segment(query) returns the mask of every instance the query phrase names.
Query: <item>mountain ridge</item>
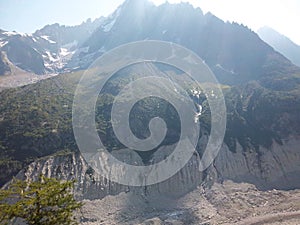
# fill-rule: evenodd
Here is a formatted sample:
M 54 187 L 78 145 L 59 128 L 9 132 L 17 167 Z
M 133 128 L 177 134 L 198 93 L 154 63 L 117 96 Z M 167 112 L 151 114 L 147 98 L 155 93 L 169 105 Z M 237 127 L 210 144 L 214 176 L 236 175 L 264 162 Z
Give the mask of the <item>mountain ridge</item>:
M 66 26 L 57 24 L 47 25 L 31 34 L 24 34 L 16 32 L 11 32 L 0 30 L 0 52 L 4 52 L 9 60 L 16 66 L 23 70 L 37 74 L 60 73 L 65 71 L 64 67 L 71 57 L 73 53 L 73 51 L 77 49 L 77 46 L 84 42 L 88 35 L 92 33 L 94 29 L 100 25 L 103 18 L 101 17 L 92 21 L 90 19 L 80 25 L 74 26 Z
M 288 73 L 299 73 L 299 68 L 295 66 L 286 58 L 260 39 L 258 35 L 247 27 L 236 23 L 226 23 L 210 13 L 204 15 L 200 8 L 194 8 L 189 3 L 173 4 L 165 3 L 157 7 L 145 0 L 139 3 L 139 9 L 137 12 L 132 5 L 136 1 L 125 1 L 115 12 L 115 18 L 108 21 L 113 23 L 109 30 L 105 30 L 100 26 L 83 45 L 89 49 L 79 57 L 74 59 L 74 61 L 80 61 L 82 68 L 86 68 L 91 64 L 91 59 L 94 60 L 106 51 L 119 45 L 129 42 L 150 39 L 168 41 L 182 45 L 198 54 L 205 61 L 215 74 L 221 83 L 232 84 L 244 83 L 250 80 L 254 80 L 272 75 L 279 76 L 284 76 Z
M 292 61 L 295 65 L 300 66 L 300 46 L 295 43 L 292 41 L 287 37 L 273 29 L 269 27 L 265 26 L 265 27 L 260 28 L 257 32 L 261 38 L 263 40 L 271 46 L 276 50 L 280 52 Z
M 232 85 L 245 83 L 251 80 L 260 80 L 262 84 L 268 85 L 273 77 L 280 79 L 291 74 L 300 74 L 300 68 L 295 66 L 286 58 L 260 39 L 258 35 L 247 27 L 236 23 L 225 22 L 210 13 L 203 14 L 202 10 L 187 3 L 172 4 L 168 3 L 157 6 L 146 0 L 141 1 L 127 0 L 121 5 L 108 17 L 101 17 L 93 21 L 89 20 L 77 26 L 62 26 L 58 24 L 48 25 L 32 34 L 26 35 L 15 34 L 13 35 L 3 31 L 0 35 L 0 51 L 6 52 L 9 60 L 21 68 L 38 74 L 49 73 L 60 73 L 82 69 L 86 69 L 91 63 L 104 53 L 121 44 L 149 39 L 168 41 L 182 45 L 198 54 L 208 65 L 221 83 Z M 9 50 L 8 47 L 13 39 L 19 45 L 29 50 L 21 52 Z M 32 60 L 16 56 L 30 52 Z

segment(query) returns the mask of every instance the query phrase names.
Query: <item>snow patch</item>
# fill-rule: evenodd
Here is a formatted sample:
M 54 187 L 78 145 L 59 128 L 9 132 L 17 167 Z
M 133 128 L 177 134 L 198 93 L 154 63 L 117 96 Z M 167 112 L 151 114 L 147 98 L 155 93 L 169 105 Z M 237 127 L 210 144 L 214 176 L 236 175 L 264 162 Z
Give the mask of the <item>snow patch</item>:
M 225 69 L 222 65 L 218 64 L 215 65 L 215 66 L 221 69 L 226 72 L 233 74 L 234 74 L 236 73 L 232 70 Z
M 194 88 L 194 89 L 191 90 L 193 96 L 197 97 L 199 100 L 201 92 L 201 91 Z
M 0 42 L 0 48 L 1 48 L 7 44 L 9 42 L 5 41 L 2 41 L 4 42 Z
M 49 51 L 47 51 L 45 52 L 47 56 L 45 57 L 49 57 L 48 58 L 50 62 L 55 62 L 59 59 L 55 59 L 51 54 Z
M 67 48 L 60 48 L 60 55 L 62 56 L 66 56 L 72 53 L 70 52 L 69 52 Z
M 4 35 L 11 36 L 19 34 L 18 33 L 14 31 L 10 32 L 11 31 L 7 31 L 3 32 Z
M 112 20 L 111 21 L 102 27 L 104 32 L 109 32 L 114 25 L 116 21 L 119 16 L 121 11 L 121 7 L 119 7 L 115 12 L 108 16 L 108 20 Z
M 103 52 L 102 53 L 106 52 L 105 48 L 106 47 L 102 46 L 99 51 L 99 52 Z
M 67 48 L 60 48 L 59 52 L 56 54 L 57 53 L 52 53 L 49 51 L 45 51 L 43 55 L 44 60 L 45 58 L 45 64 L 44 62 L 45 67 L 51 71 L 56 71 L 62 69 L 72 57 L 75 51 L 71 52 L 70 50 L 69 52 Z
M 49 36 L 44 35 L 40 37 L 46 40 L 50 43 L 52 44 L 56 43 L 56 42 L 50 39 L 49 40 Z
M 109 32 L 115 23 L 116 21 L 116 19 L 114 19 L 114 20 L 104 26 L 103 29 L 104 32 Z
M 121 11 L 121 7 L 122 6 L 118 7 L 116 11 L 109 15 L 108 18 L 110 19 L 114 18 L 116 20 L 119 16 Z

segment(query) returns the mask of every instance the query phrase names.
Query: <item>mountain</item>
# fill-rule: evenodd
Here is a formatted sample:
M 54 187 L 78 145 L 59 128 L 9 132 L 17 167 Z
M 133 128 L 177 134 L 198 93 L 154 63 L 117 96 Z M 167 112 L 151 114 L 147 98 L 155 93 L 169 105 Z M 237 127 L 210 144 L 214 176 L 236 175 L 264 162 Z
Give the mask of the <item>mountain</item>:
M 300 69 L 294 65 L 286 58 L 260 39 L 258 35 L 245 26 L 234 23 L 224 22 L 210 13 L 204 14 L 200 8 L 193 8 L 189 3 L 171 4 L 167 3 L 157 6 L 147 0 L 127 0 L 122 4 L 110 16 L 97 19 L 93 22 L 89 20 L 82 24 L 74 27 L 61 26 L 57 24 L 48 25 L 32 34 L 19 34 L 15 32 L 1 32 L 0 51 L 4 51 L 11 62 L 23 69 L 37 74 L 52 73 L 59 73 L 87 68 L 95 60 L 105 52 L 119 45 L 134 41 L 149 39 L 168 41 L 180 44 L 198 54 L 209 66 L 221 83 L 230 85 L 246 83 L 251 80 L 257 80 L 263 85 L 268 86 L 275 78 L 279 80 L 287 74 L 299 74 Z M 296 78 L 285 80 L 290 86 L 300 81 Z M 273 88 L 278 88 L 281 84 L 275 83 Z M 23 57 L 26 53 L 29 57 Z
M 102 24 L 90 37 L 83 45 L 89 51 L 83 52 L 78 56 L 72 59 L 69 65 L 85 68 L 89 66 L 91 62 L 105 52 L 119 45 L 134 41 L 149 39 L 155 39 L 177 43 L 192 50 L 200 56 L 210 67 L 216 75 L 220 82 L 228 84 L 237 84 L 244 83 L 250 80 L 259 80 L 266 79 L 271 76 L 285 76 L 286 73 L 299 73 L 299 68 L 295 67 L 291 62 L 260 39 L 258 35 L 246 27 L 235 23 L 224 22 L 210 13 L 204 15 L 200 8 L 195 9 L 189 3 L 172 4 L 166 3 L 156 7 L 150 2 L 146 0 L 137 1 L 133 0 L 127 0 L 109 17 Z
M 89 19 L 81 24 L 79 25 L 73 26 L 69 26 L 59 25 L 58 23 L 50 25 L 47 25 L 41 29 L 38 30 L 34 32 L 34 35 L 44 37 L 45 39 L 49 39 L 61 46 L 67 45 L 73 43 L 74 41 L 76 42 L 75 46 L 79 45 L 85 41 L 92 34 L 95 29 L 99 27 L 104 19 L 105 18 L 102 17 L 98 18 L 93 21 Z
M 300 70 L 287 59 L 261 40 L 258 35 L 244 26 L 233 23 L 226 23 L 209 13 L 204 15 L 199 8 L 195 9 L 187 3 L 173 4 L 166 3 L 157 7 L 147 0 L 127 0 L 106 18 L 101 18 L 92 22 L 90 20 L 78 26 L 72 27 L 61 26 L 57 24 L 46 26 L 32 34 L 20 34 L 16 32 L 1 31 L 1 49 L 8 60 L 23 69 L 41 73 L 48 71 L 59 71 L 73 64 L 68 70 L 80 69 L 88 66 L 97 57 L 112 48 L 131 41 L 150 39 L 156 39 L 178 43 L 193 50 L 200 55 L 215 73 L 221 83 L 226 84 L 229 89 L 225 88 L 228 113 L 228 125 L 224 143 L 233 153 L 240 147 L 245 150 L 254 148 L 256 153 L 261 148 L 270 148 L 274 141 L 279 144 L 290 137 L 297 136 L 300 127 L 298 115 L 299 105 Z M 12 176 L 22 167 L 34 159 L 65 150 L 70 151 L 78 151 L 73 135 L 71 120 L 71 107 L 76 85 L 82 72 L 78 71 L 13 90 L 9 90 L 0 92 L 2 103 L 0 107 L 0 131 L 2 153 L 1 157 L 7 159 L 2 165 L 2 169 L 10 168 Z M 98 116 L 108 119 L 98 127 L 111 149 L 121 146 L 114 135 L 108 114 Z M 98 106 L 105 112 L 111 107 L 113 97 L 128 80 L 122 75 L 116 82 L 111 84 L 105 101 Z M 170 121 L 172 132 L 164 144 L 171 145 L 176 141 L 178 129 L 176 123 Z M 147 131 L 143 131 L 142 122 L 137 120 L 135 128 L 143 138 L 147 137 Z M 209 114 L 204 114 L 202 121 L 206 133 L 209 132 Z M 151 160 L 151 155 L 140 155 L 145 162 Z M 177 116 L 165 116 L 166 112 L 160 111 L 166 121 Z M 179 72 L 162 72 L 174 77 Z M 162 70 L 156 65 L 148 72 Z M 10 178 L 7 176 L 0 179 L 2 184 Z M 261 181 L 261 187 L 270 185 Z M 151 107 L 144 104 L 141 109 Z M 1 68 L 7 69 L 5 62 Z M 128 75 L 132 72 L 123 72 Z M 148 70 L 144 68 L 139 71 Z M 155 101 L 151 104 L 159 103 Z
M 77 26 L 67 26 L 56 24 L 48 25 L 32 34 L 23 34 L 16 32 L 9 32 L 0 30 L 0 52 L 6 55 L 11 64 L 18 67 L 23 70 L 36 74 L 56 73 L 64 71 L 64 67 L 78 46 L 87 39 L 92 32 L 100 25 L 103 18 L 100 18 L 93 21 L 89 20 Z M 1 70 L 0 74 L 4 74 L 5 70 Z
M 300 66 L 300 46 L 296 44 L 287 37 L 281 34 L 273 29 L 269 27 L 262 27 L 257 31 L 261 39 L 263 40 L 271 46 L 277 51 L 281 53 L 289 59 L 296 65 Z
M 13 65 L 35 73 L 61 72 L 62 74 L 31 84 L 20 87 L 1 90 L 0 95 L 0 185 L 6 187 L 14 176 L 23 179 L 37 179 L 39 173 L 43 173 L 47 176 L 68 179 L 76 178 L 75 194 L 78 199 L 84 199 L 88 208 L 86 214 L 91 214 L 95 211 L 118 203 L 118 199 L 125 199 L 121 208 L 117 208 L 114 222 L 131 224 L 142 223 L 138 219 L 142 217 L 146 220 L 145 224 L 162 224 L 182 220 L 182 224 L 210 224 L 211 218 L 217 215 L 217 224 L 226 221 L 230 224 L 240 221 L 253 213 L 263 214 L 276 205 L 283 211 L 299 210 L 300 206 L 286 203 L 287 199 L 299 191 L 284 192 L 271 189 L 281 189 L 288 190 L 300 188 L 300 154 L 299 150 L 300 138 L 300 69 L 266 43 L 260 39 L 258 35 L 245 26 L 234 23 L 224 22 L 210 13 L 206 14 L 186 3 L 174 4 L 166 3 L 157 7 L 147 0 L 127 0 L 108 17 L 98 19 L 95 23 L 90 21 L 74 27 L 67 27 L 56 24 L 46 26 L 32 34 L 20 34 L 16 32 L 0 31 L 1 55 L 0 68 L 8 74 Z M 88 166 L 77 146 L 72 125 L 72 107 L 76 88 L 86 68 L 97 58 L 114 47 L 133 41 L 155 39 L 178 43 L 194 51 L 206 62 L 219 79 L 225 99 L 227 123 L 225 135 L 219 154 L 205 171 L 199 171 L 199 160 L 203 155 L 211 130 L 211 114 L 208 96 L 219 98 L 212 92 L 195 95 L 193 83 L 185 82 L 186 75 L 183 71 L 158 63 L 146 62 L 124 68 L 116 72 L 107 82 L 99 94 L 95 110 L 96 130 L 104 145 L 113 156 L 126 163 L 140 166 L 153 164 L 163 161 L 175 148 L 181 133 L 180 119 L 173 105 L 161 98 L 149 97 L 138 102 L 131 108 L 129 120 L 130 128 L 135 135 L 142 139 L 150 136 L 149 120 L 158 116 L 164 120 L 167 128 L 166 137 L 156 148 L 148 152 L 136 152 L 125 147 L 117 137 L 112 126 L 111 110 L 117 95 L 134 80 L 154 74 L 181 84 L 199 110 L 193 117 L 197 115 L 200 123 L 200 135 L 195 152 L 188 163 L 172 177 L 158 184 L 139 187 L 118 184 L 111 181 L 109 175 L 105 178 Z M 108 223 L 98 215 L 84 216 L 81 217 L 81 223 L 90 224 Z M 228 179 L 239 183 L 230 191 L 219 188 L 222 182 L 226 183 Z M 177 205 L 179 197 L 189 206 L 181 208 Z M 84 124 L 86 113 L 82 110 L 82 130 L 86 129 Z M 106 75 L 104 71 L 94 78 L 101 80 Z M 137 96 L 146 90 L 135 89 Z M 111 216 L 109 210 L 105 212 L 104 218 Z M 103 157 L 104 167 L 110 162 Z M 19 57 L 29 53 L 27 59 Z M 245 187 L 241 194 L 238 187 Z M 122 210 L 131 209 L 132 214 Z M 249 186 L 241 182 L 254 184 Z M 140 178 L 147 181 L 147 176 Z M 176 206 L 172 211 L 169 206 Z M 200 194 L 201 201 L 197 201 Z M 89 92 L 88 87 L 84 92 Z

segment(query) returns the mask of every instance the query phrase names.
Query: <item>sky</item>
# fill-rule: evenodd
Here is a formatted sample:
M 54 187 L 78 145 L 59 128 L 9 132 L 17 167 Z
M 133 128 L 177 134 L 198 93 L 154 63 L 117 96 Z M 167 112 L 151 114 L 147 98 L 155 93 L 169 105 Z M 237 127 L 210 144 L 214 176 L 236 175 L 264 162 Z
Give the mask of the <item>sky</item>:
M 0 29 L 11 31 L 16 31 L 26 33 L 31 33 L 47 24 L 58 23 L 66 25 L 76 25 L 81 23 L 89 18 L 95 19 L 101 16 L 106 16 L 113 12 L 124 0 L 0 0 Z M 291 40 L 300 45 L 300 0 L 183 0 L 181 1 L 189 2 L 196 7 L 200 7 L 204 13 L 209 11 L 218 17 L 225 21 L 236 22 L 246 25 L 251 29 L 255 31 L 259 28 L 267 25 L 290 38 Z M 157 5 L 166 1 L 164 0 L 151 0 Z M 181 0 L 169 0 L 170 3 L 180 2 Z

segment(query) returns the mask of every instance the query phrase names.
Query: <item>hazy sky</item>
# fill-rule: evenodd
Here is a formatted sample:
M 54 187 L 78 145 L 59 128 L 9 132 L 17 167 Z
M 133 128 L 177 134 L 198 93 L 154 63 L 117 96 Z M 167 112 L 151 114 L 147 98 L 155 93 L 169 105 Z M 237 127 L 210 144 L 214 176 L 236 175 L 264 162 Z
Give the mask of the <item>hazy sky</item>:
M 56 22 L 67 25 L 74 25 L 79 24 L 89 18 L 94 19 L 102 15 L 106 16 L 110 13 L 125 0 L 0 0 L 0 28 L 11 31 L 14 30 L 21 32 L 32 32 L 42 27 L 47 24 L 51 24 Z M 300 45 L 300 0 L 183 0 L 191 2 L 194 6 L 199 6 L 205 12 L 209 11 L 225 21 L 227 20 L 242 23 L 255 31 L 262 26 L 267 25 L 271 27 L 290 38 L 295 42 Z M 166 0 L 151 0 L 158 4 Z M 169 2 L 180 2 L 180 0 L 169 0 Z

